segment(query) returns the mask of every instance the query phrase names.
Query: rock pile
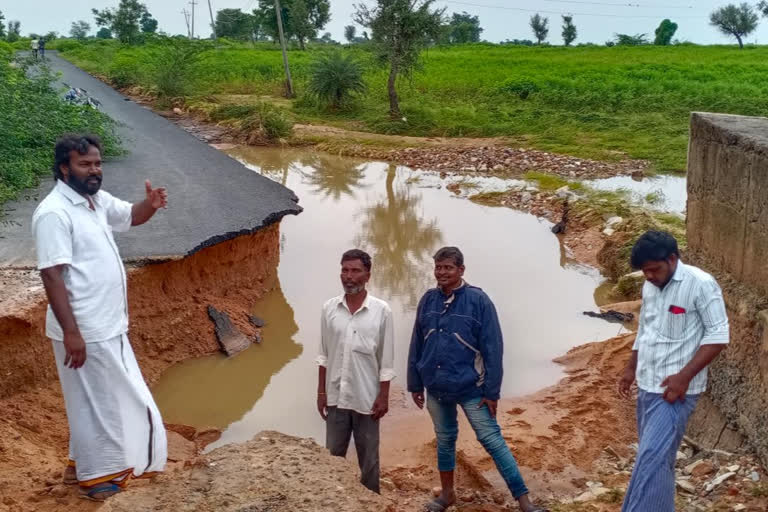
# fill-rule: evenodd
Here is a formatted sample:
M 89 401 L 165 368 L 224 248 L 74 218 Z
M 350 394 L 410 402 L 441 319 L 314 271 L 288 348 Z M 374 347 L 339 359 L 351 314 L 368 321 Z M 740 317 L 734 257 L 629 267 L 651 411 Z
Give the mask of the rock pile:
M 450 172 L 509 173 L 520 174 L 530 171 L 541 171 L 575 179 L 590 179 L 621 175 L 640 175 L 648 166 L 648 162 L 637 160 L 625 160 L 617 162 L 603 162 L 529 149 L 498 146 L 484 146 L 482 147 L 456 147 L 410 148 L 389 151 L 386 156 L 387 160 L 395 161 L 414 168 Z

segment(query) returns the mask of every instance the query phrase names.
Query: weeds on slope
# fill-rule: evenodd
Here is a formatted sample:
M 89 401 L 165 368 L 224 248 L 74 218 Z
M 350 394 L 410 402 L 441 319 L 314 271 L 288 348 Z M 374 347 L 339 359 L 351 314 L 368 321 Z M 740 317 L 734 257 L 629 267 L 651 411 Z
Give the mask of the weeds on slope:
M 44 68 L 40 67 L 30 74 L 26 63 L 13 61 L 13 51 L 7 44 L 0 42 L 0 131 L 3 135 L 0 139 L 0 204 L 17 197 L 20 191 L 37 185 L 41 176 L 50 175 L 55 139 L 65 132 L 94 132 L 103 138 L 106 156 L 117 154 L 119 145 L 112 121 L 104 114 L 89 107 L 69 104 L 52 88 L 53 76 Z

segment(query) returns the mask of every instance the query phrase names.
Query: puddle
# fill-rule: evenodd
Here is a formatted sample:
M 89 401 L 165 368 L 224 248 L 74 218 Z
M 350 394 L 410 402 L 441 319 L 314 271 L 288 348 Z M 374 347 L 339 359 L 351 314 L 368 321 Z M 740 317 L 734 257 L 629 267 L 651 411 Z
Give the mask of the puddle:
M 253 169 L 293 189 L 305 210 L 300 216 L 284 218 L 281 225 L 281 259 L 278 271 L 279 288 L 253 307 L 253 312 L 267 321 L 262 343 L 229 360 L 218 355 L 181 363 L 167 371 L 153 390 L 166 421 L 226 429 L 221 440 L 214 445 L 244 441 L 264 429 L 324 439 L 324 425 L 315 408 L 317 370 L 314 362 L 319 338 L 319 313 L 323 301 L 340 293 L 339 262 L 342 251 L 356 246 L 365 249 L 374 257 L 370 292 L 388 301 L 395 313 L 397 386 L 405 387 L 407 350 L 417 302 L 426 289 L 434 286 L 431 256 L 442 245 L 459 245 L 465 253 L 468 282 L 483 288 L 494 299 L 505 335 L 503 396 L 522 395 L 555 383 L 563 373 L 551 360 L 581 343 L 615 336 L 616 326 L 582 315 L 583 311 L 596 309 L 594 291 L 603 280 L 596 271 L 568 263 L 558 239 L 550 234 L 550 223 L 511 209 L 482 206 L 456 196 L 439 183 L 410 169 L 380 162 L 365 162 L 304 151 L 257 148 L 234 148 L 229 153 Z
M 620 176 L 604 179 L 583 181 L 585 185 L 597 190 L 613 191 L 626 190 L 631 196 L 633 202 L 658 211 L 684 214 L 686 209 L 687 193 L 687 182 L 685 176 L 660 175 L 636 181 L 631 176 Z

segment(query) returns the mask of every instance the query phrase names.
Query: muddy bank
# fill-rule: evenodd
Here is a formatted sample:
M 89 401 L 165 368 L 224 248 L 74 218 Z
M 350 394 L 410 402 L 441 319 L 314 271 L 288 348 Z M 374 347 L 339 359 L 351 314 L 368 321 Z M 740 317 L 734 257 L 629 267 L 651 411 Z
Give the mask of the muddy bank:
M 279 224 L 273 224 L 269 228 L 206 248 L 182 260 L 130 268 L 128 275 L 129 305 L 131 324 L 129 335 L 146 380 L 152 384 L 168 366 L 180 361 L 219 351 L 206 310 L 209 304 L 229 314 L 233 321 L 246 335 L 254 336 L 257 330 L 247 319 L 248 308 L 275 285 L 279 251 Z M 0 422 L 0 492 L 8 503 L 0 506 L 0 510 L 54 510 L 65 501 L 69 502 L 68 494 L 49 494 L 49 483 L 55 482 L 66 461 L 68 434 L 65 412 L 49 340 L 44 336 L 45 296 L 34 271 L 3 271 L 2 282 L 12 281 L 14 275 L 20 276 L 15 291 L 25 300 L 5 300 L 0 318 L 0 359 L 3 363 L 3 377 L 0 381 L 0 408 L 5 411 Z M 72 510 L 81 510 L 82 500 L 75 500 Z

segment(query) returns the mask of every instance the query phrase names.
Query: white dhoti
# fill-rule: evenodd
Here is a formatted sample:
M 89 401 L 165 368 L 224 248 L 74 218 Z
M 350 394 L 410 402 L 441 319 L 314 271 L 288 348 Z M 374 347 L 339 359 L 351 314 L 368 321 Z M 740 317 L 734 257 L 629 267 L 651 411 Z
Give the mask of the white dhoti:
M 65 348 L 62 341 L 53 340 L 53 348 L 65 402 L 70 431 L 70 459 L 74 461 L 78 480 L 81 486 L 89 486 L 108 481 L 124 481 L 130 477 L 163 470 L 167 456 L 166 432 L 158 409 L 140 371 L 127 335 L 122 335 L 103 342 L 86 344 L 86 362 L 81 368 L 74 370 L 64 366 Z

